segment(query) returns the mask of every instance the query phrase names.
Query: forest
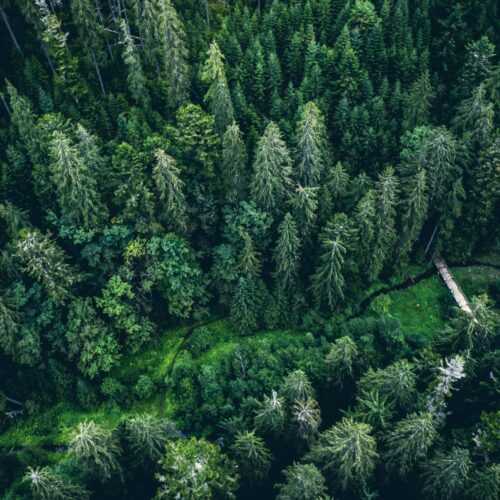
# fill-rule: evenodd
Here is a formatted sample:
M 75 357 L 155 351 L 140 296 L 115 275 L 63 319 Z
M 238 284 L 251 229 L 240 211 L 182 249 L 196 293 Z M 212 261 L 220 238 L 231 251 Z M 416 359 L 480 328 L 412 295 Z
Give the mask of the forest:
M 163 499 L 392 500 L 498 500 L 500 491 L 500 4 L 494 0 L 0 0 L 0 498 L 4 500 L 132 500 Z

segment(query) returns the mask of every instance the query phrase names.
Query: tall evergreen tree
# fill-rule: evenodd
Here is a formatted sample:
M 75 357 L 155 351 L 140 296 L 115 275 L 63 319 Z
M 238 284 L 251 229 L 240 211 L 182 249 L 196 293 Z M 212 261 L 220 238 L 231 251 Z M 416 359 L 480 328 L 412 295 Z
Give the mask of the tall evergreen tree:
M 246 335 L 252 333 L 258 328 L 258 322 L 260 301 L 259 294 L 255 281 L 250 277 L 240 277 L 235 289 L 232 301 L 230 315 L 232 325 L 239 334 Z
M 259 141 L 256 152 L 253 167 L 254 172 L 251 186 L 252 198 L 260 208 L 273 213 L 282 211 L 285 201 L 289 194 L 291 186 L 291 161 L 289 153 L 278 126 L 274 122 L 270 122 Z
M 293 293 L 298 282 L 298 274 L 300 263 L 300 250 L 301 244 L 296 224 L 291 214 L 287 213 L 277 230 L 279 235 L 273 257 L 275 263 L 276 269 L 274 276 L 276 280 L 277 287 L 287 293 Z
M 223 175 L 224 190 L 228 201 L 241 201 L 244 197 L 248 189 L 247 154 L 246 147 L 239 126 L 234 121 L 225 131 L 222 142 L 222 153 Z
M 426 69 L 422 74 L 412 85 L 410 88 L 406 102 L 403 125 L 406 130 L 413 130 L 416 126 L 428 124 L 431 103 L 434 97 L 434 93 L 431 86 L 429 73 Z
M 224 66 L 224 57 L 219 48 L 217 42 L 213 41 L 210 46 L 207 59 L 205 62 L 201 75 L 201 80 L 209 85 L 209 87 L 204 98 L 208 105 L 211 112 L 215 117 L 215 128 L 219 135 L 223 135 L 228 127 L 234 120 L 234 114 L 232 101 L 227 82 Z
M 321 178 L 326 163 L 327 147 L 326 131 L 323 118 L 319 109 L 314 102 L 308 102 L 302 109 L 300 118 L 297 126 L 295 140 L 295 161 L 297 165 L 297 172 L 300 183 L 305 186 L 317 186 Z
M 271 455 L 262 438 L 256 435 L 254 431 L 246 431 L 238 435 L 231 447 L 231 452 L 239 466 L 239 470 L 244 480 L 254 487 L 265 479 L 268 475 L 271 463 Z

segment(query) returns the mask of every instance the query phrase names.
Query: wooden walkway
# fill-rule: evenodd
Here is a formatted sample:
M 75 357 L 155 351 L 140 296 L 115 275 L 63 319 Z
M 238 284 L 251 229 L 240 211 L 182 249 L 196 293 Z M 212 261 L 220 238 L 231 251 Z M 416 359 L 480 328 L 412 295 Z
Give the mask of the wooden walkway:
M 433 257 L 433 261 L 438 271 L 454 298 L 460 309 L 472 316 L 473 312 L 470 304 L 464 293 L 460 287 L 456 282 L 444 259 L 440 256 Z

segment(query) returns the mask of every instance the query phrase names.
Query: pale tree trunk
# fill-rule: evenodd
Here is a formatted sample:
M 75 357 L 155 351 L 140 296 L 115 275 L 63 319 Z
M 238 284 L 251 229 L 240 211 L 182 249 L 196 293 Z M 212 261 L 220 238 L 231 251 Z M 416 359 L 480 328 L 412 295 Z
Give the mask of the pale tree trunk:
M 0 14 L 3 20 L 13 42 L 17 50 L 22 54 L 21 48 L 20 47 L 6 15 L 1 5 L 0 6 Z
M 93 48 L 91 48 L 92 59 L 100 85 L 103 95 L 107 95 L 105 89 L 100 70 L 99 66 L 97 62 Z

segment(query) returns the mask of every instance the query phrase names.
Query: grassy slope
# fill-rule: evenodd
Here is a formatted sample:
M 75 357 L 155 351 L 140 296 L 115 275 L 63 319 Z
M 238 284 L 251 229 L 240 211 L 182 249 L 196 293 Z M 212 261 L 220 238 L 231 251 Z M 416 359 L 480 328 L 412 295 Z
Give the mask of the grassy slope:
M 188 327 L 167 331 L 161 336 L 147 349 L 139 354 L 125 357 L 118 368 L 110 374 L 131 389 L 140 375 L 148 375 L 156 384 L 157 390 L 151 398 L 145 401 L 136 401 L 128 408 L 120 408 L 111 403 L 105 403 L 90 411 L 81 410 L 71 403 L 61 403 L 38 417 L 21 421 L 0 437 L 0 445 L 15 446 L 36 445 L 53 445 L 67 444 L 71 432 L 78 423 L 86 419 L 91 419 L 108 428 L 112 428 L 126 415 L 146 411 L 154 413 L 158 411 L 165 386 L 164 381 L 176 353 L 182 343 L 183 337 L 188 331 Z M 386 312 L 398 319 L 406 331 L 418 332 L 430 338 L 434 332 L 444 326 L 447 306 L 452 305 L 448 291 L 438 276 L 433 276 L 405 289 L 379 296 L 372 302 L 372 310 L 385 303 Z M 233 333 L 229 327 L 227 321 L 219 320 L 208 325 L 213 340 L 208 351 L 192 361 L 200 365 L 216 365 L 237 343 L 250 343 L 265 342 L 278 335 L 283 339 L 284 335 L 292 343 L 298 336 L 296 332 L 262 332 L 250 337 L 241 338 Z M 452 270 L 457 280 L 469 297 L 486 291 L 490 283 L 500 278 L 500 270 L 483 266 L 474 266 L 466 268 L 456 268 Z M 173 414 L 172 403 L 167 397 L 165 411 L 166 416 Z

